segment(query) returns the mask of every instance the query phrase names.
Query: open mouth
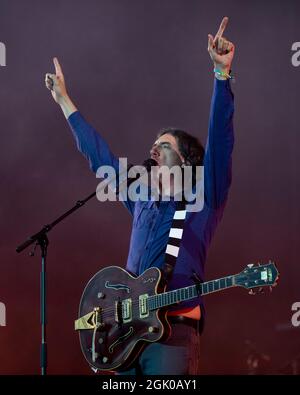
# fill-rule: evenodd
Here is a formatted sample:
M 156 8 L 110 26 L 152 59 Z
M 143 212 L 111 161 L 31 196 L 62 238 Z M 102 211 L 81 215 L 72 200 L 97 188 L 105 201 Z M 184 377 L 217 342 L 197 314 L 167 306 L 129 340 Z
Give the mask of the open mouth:
M 157 157 L 156 157 L 153 155 L 151 155 L 151 159 L 155 162 L 156 165 L 160 165 L 159 164 Z

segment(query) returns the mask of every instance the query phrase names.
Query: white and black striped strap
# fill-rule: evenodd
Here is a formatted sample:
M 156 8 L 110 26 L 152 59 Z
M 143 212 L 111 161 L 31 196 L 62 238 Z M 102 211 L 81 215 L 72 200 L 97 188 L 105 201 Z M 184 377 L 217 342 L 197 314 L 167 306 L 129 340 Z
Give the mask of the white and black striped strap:
M 179 253 L 180 246 L 183 234 L 184 226 L 186 215 L 186 205 L 185 201 L 181 201 L 177 203 L 177 204 L 169 234 L 169 238 L 166 249 L 165 256 L 165 262 L 162 270 L 164 277 L 165 282 L 169 281 L 176 263 L 177 258 Z

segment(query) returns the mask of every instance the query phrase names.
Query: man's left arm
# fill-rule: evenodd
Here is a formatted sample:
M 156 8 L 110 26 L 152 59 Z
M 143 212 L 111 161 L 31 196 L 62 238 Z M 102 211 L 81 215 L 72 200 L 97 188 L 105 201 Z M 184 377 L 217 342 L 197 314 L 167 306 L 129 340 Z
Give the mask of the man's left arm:
M 233 96 L 229 83 L 231 66 L 234 53 L 234 45 L 222 36 L 228 22 L 228 17 L 224 17 L 216 36 L 208 35 L 208 51 L 213 61 L 215 74 L 214 89 L 211 105 L 208 138 L 204 161 L 204 172 L 205 200 L 207 205 L 212 208 L 217 208 L 221 206 L 226 199 L 228 190 L 231 182 L 231 157 L 234 139 L 233 132 L 233 113 L 234 109 Z

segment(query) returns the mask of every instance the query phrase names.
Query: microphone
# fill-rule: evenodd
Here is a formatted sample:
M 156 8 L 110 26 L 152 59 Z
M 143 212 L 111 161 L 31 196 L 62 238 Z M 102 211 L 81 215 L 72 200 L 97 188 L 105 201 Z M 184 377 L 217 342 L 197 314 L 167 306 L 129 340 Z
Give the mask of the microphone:
M 151 171 L 151 167 L 153 166 L 157 166 L 157 162 L 151 158 L 149 158 L 145 160 L 142 165 L 146 168 L 147 172 L 150 172 Z
M 145 169 L 144 171 L 143 171 L 138 175 L 134 177 L 130 177 L 128 180 L 127 184 L 128 188 L 133 182 L 138 180 L 140 178 L 146 173 L 152 172 L 151 171 L 151 167 L 153 166 L 157 166 L 157 165 L 156 161 L 150 158 L 149 158 L 145 160 L 142 165 Z M 133 165 L 129 165 L 128 168 L 128 172 L 133 166 Z
M 144 167 L 144 170 L 137 175 L 133 177 L 127 178 L 127 190 L 131 184 L 141 178 L 145 173 L 149 173 L 151 171 L 151 167 L 153 166 L 157 166 L 157 165 L 156 161 L 150 158 L 144 161 L 142 165 L 138 165 Z M 116 188 L 116 195 L 118 196 L 122 190 L 124 190 L 126 183 L 125 181 L 122 182 L 118 181 Z M 134 164 L 129 164 L 127 167 L 127 171 L 124 172 L 126 173 L 127 172 L 128 177 L 128 173 L 133 166 L 134 168 Z

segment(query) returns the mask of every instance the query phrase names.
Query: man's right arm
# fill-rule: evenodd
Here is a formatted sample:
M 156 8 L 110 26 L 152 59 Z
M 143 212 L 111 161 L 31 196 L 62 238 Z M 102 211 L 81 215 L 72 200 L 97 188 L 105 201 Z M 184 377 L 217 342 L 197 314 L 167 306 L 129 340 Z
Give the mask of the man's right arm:
M 55 68 L 55 74 L 47 73 L 45 76 L 45 82 L 46 86 L 51 92 L 53 98 L 57 104 L 59 104 L 67 120 L 71 114 L 77 111 L 76 107 L 70 98 L 67 93 L 65 81 L 63 72 L 56 56 L 53 60 Z
M 117 174 L 119 173 L 119 161 L 112 153 L 107 143 L 99 133 L 86 121 L 72 101 L 67 93 L 64 76 L 60 65 L 56 57 L 54 58 L 55 74 L 46 73 L 45 79 L 46 87 L 50 90 L 54 100 L 59 104 L 70 127 L 77 145 L 78 150 L 82 153 L 89 162 L 91 170 L 96 173 L 100 166 L 112 166 Z M 124 202 L 125 205 L 131 213 L 133 213 L 134 207 L 134 203 L 128 200 Z
M 67 92 L 64 75 L 57 58 L 54 58 L 55 74 L 46 73 L 45 82 L 48 89 L 50 90 L 54 100 L 61 108 L 71 128 L 72 132 L 77 144 L 77 147 L 90 163 L 90 168 L 96 173 L 99 167 L 104 165 L 109 166 L 113 166 L 117 173 L 119 169 L 119 161 L 111 152 L 106 141 L 101 136 L 82 116 L 70 98 Z
M 68 120 L 68 119 L 74 112 L 78 111 L 78 110 L 68 95 L 66 95 L 61 98 L 58 104 L 59 104 L 63 112 L 66 119 Z
M 71 113 L 67 120 L 77 145 L 78 150 L 82 153 L 89 162 L 90 167 L 92 171 L 96 173 L 100 166 L 109 166 L 113 167 L 117 175 L 119 172 L 119 161 L 114 155 L 111 151 L 107 143 L 103 138 L 84 118 L 79 111 L 76 111 Z

